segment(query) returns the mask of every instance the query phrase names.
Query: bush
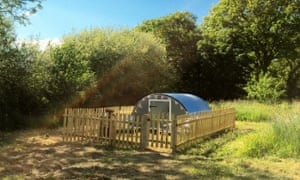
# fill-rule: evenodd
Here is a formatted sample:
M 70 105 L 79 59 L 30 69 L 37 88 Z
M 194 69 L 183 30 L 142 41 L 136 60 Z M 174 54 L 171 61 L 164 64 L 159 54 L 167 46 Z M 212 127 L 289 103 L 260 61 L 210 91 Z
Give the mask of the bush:
M 245 88 L 243 89 L 247 92 L 248 96 L 246 96 L 250 99 L 255 99 L 260 101 L 261 102 L 274 102 L 278 101 L 280 97 L 281 97 L 285 94 L 284 83 L 284 82 L 277 78 L 272 77 L 269 73 L 260 73 L 258 77 L 258 78 L 254 75 L 252 75 Z

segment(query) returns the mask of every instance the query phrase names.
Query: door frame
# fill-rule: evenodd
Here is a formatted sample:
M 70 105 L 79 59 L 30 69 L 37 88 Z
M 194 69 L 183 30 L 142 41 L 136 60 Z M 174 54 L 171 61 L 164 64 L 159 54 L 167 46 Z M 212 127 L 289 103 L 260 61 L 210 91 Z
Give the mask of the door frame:
M 168 99 L 148 99 L 148 110 L 149 114 L 151 112 L 151 108 L 150 105 L 151 107 L 151 102 L 168 102 L 169 104 L 169 121 L 173 120 L 171 119 L 172 117 L 172 109 L 171 98 L 166 98 Z

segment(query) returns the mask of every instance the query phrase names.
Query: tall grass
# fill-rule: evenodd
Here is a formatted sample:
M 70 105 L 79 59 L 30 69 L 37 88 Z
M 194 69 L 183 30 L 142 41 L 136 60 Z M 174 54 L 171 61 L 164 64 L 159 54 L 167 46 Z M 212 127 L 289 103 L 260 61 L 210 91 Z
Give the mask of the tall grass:
M 256 131 L 256 132 L 248 135 L 243 138 L 243 146 L 239 150 L 242 155 L 253 157 L 260 157 L 269 155 L 273 156 L 286 157 L 300 157 L 300 102 L 296 103 L 293 103 L 289 108 L 284 111 L 280 111 L 274 112 L 272 121 L 267 124 L 269 125 Z M 281 107 L 268 105 L 275 109 L 280 110 Z
M 241 127 L 250 131 L 244 134 L 239 134 L 235 140 L 230 143 L 228 143 L 221 148 L 219 154 L 231 154 L 235 156 L 258 157 L 262 157 L 267 156 L 300 158 L 300 102 L 284 102 L 272 104 L 268 103 L 262 103 L 254 101 L 229 101 L 225 102 L 211 103 L 212 108 L 221 108 L 234 107 L 236 110 L 236 119 Z
M 272 125 L 273 132 L 274 138 L 274 153 L 275 153 L 283 157 L 294 157 L 299 156 L 300 158 L 300 104 L 299 107 L 292 112 L 284 114 L 282 114 L 275 119 Z
M 258 122 L 267 121 L 271 121 L 274 119 L 274 115 L 279 112 L 284 112 L 288 111 L 292 108 L 293 104 L 291 103 L 285 102 L 274 104 L 267 104 L 256 101 L 249 101 L 239 100 L 237 101 L 216 102 L 209 104 L 211 105 L 213 109 L 232 107 L 236 108 L 236 119 L 240 121 Z

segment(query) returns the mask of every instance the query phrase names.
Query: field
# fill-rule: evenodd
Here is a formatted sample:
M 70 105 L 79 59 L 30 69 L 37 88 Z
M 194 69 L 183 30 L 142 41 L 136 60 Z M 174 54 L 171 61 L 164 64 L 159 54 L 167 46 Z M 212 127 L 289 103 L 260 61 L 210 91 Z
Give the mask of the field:
M 287 143 L 285 147 L 278 147 L 274 140 L 278 141 L 277 136 L 272 137 L 273 139 L 268 139 L 271 133 L 280 133 L 278 126 L 284 126 L 285 132 L 289 132 L 289 137 L 298 136 L 289 131 L 288 123 L 296 121 L 296 131 L 299 126 L 299 114 L 297 109 L 300 108 L 299 103 L 275 105 L 279 109 L 274 109 L 274 105 L 250 104 L 246 105 L 240 102 L 238 103 L 222 103 L 223 106 L 236 106 L 238 112 L 237 117 L 244 117 L 248 113 L 248 109 L 252 109 L 251 113 L 256 114 L 237 122 L 234 130 L 223 133 L 209 139 L 203 140 L 192 148 L 176 154 L 163 153 L 152 151 L 143 151 L 118 149 L 91 144 L 66 143 L 62 142 L 61 133 L 61 129 L 45 130 L 29 130 L 0 134 L 0 178 L 6 179 L 120 179 L 215 179 L 300 179 L 300 160 L 296 143 Z M 266 108 L 270 108 L 267 112 L 263 111 L 259 112 L 252 107 Z M 281 122 L 275 117 L 273 111 L 280 114 Z M 265 117 L 261 121 L 257 118 Z M 274 147 L 278 148 L 278 151 L 274 151 Z M 214 104 L 214 106 L 221 106 L 220 104 Z M 286 113 L 281 114 L 285 109 Z M 300 139 L 295 139 L 298 143 Z M 284 142 L 289 141 L 285 139 Z

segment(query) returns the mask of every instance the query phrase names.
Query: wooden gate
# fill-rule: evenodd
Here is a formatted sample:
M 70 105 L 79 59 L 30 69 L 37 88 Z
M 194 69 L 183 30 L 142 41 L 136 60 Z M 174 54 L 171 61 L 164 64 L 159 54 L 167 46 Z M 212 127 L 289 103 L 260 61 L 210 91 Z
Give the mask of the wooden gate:
M 142 146 L 143 148 L 158 149 L 171 149 L 172 145 L 172 120 L 170 120 L 169 115 L 168 113 L 162 113 L 160 114 L 149 114 L 144 116 L 144 129 L 141 131 L 144 137 L 145 141 L 143 145 Z M 171 118 L 173 119 L 176 117 L 174 116 Z

